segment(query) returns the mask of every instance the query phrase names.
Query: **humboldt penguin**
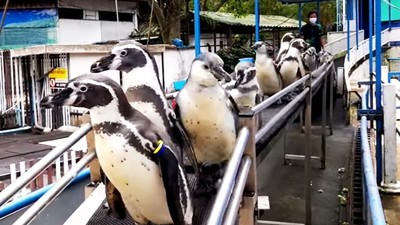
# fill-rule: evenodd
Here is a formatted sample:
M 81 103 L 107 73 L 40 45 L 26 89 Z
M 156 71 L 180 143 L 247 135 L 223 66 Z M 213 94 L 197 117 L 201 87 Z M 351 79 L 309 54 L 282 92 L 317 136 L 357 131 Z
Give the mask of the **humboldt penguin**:
M 188 78 L 186 84 L 176 97 L 176 111 L 180 117 L 194 147 L 197 160 L 200 165 L 200 177 L 196 187 L 195 195 L 209 194 L 215 190 L 215 178 L 219 179 L 221 174 L 214 176 L 208 176 L 206 172 L 207 165 L 215 165 L 224 167 L 230 158 L 235 145 L 239 125 L 238 116 L 239 109 L 230 95 L 218 84 L 218 80 L 226 78 L 230 75 L 223 69 L 224 62 L 217 54 L 213 53 L 205 52 L 193 60 Z M 213 177 L 210 182 L 210 177 Z
M 276 65 L 273 60 L 268 53 L 268 47 L 266 43 L 262 41 L 258 41 L 252 46 L 256 52 L 255 66 L 256 68 L 256 77 L 259 87 L 259 92 L 260 96 L 264 97 L 265 95 L 270 96 L 282 90 L 282 81 L 281 77 L 276 68 Z
M 69 106 L 82 107 L 90 110 L 91 120 L 95 136 L 96 152 L 101 167 L 107 177 L 118 190 L 127 210 L 137 224 L 144 225 L 149 223 L 162 224 L 172 224 L 187 225 L 192 224 L 193 210 L 187 178 L 184 169 L 179 146 L 175 145 L 168 133 L 129 104 L 127 98 L 119 84 L 102 74 L 84 74 L 69 81 L 64 89 L 57 93 L 49 95 L 41 100 L 40 105 L 45 108 L 51 108 L 59 106 Z
M 302 55 L 302 56 L 304 60 L 305 68 L 310 72 L 314 71 L 318 66 L 318 55 L 315 48 L 312 46 L 310 46 Z
M 219 82 L 224 88 L 228 87 L 232 87 L 235 85 L 237 78 L 238 77 L 242 75 L 243 75 L 245 69 L 255 66 L 253 62 L 244 61 L 246 62 L 238 62 L 235 67 L 233 72 L 229 75 L 231 80 L 231 81 L 227 83 L 223 83 Z
M 288 51 L 291 40 L 292 40 L 298 37 L 294 34 L 295 33 L 289 32 L 282 36 L 280 44 L 280 48 L 276 57 L 275 58 L 275 63 L 278 64 L 282 58 L 287 52 Z
M 230 86 L 226 86 L 225 88 L 228 92 L 233 98 L 238 106 L 241 107 L 254 107 L 256 104 L 256 98 L 258 90 L 258 86 L 256 78 L 256 68 L 254 67 L 250 67 L 239 73 L 234 85 Z
M 144 114 L 172 137 L 172 141 L 183 149 L 191 163 L 196 173 L 198 173 L 196 159 L 192 145 L 186 134 L 180 121 L 176 116 L 175 113 L 168 103 L 160 82 L 158 68 L 154 58 L 143 45 L 135 41 L 123 41 L 115 45 L 112 49 L 109 54 L 101 58 L 91 65 L 91 71 L 96 73 L 108 70 L 118 70 L 125 73 L 122 80 L 123 89 L 127 96 L 128 100 L 132 107 Z M 109 195 L 111 193 L 116 193 L 115 190 L 107 190 L 107 200 L 110 207 L 118 204 L 111 202 L 118 199 L 117 196 Z M 111 211 L 119 218 L 124 218 L 123 213 L 111 207 Z M 108 183 L 107 188 L 113 189 L 112 184 Z
M 288 51 L 278 64 L 278 70 L 282 78 L 283 82 L 283 88 L 286 87 L 298 79 L 302 77 L 306 74 L 306 69 L 304 64 L 304 60 L 302 55 L 305 51 L 310 45 L 300 38 L 296 38 L 291 41 Z

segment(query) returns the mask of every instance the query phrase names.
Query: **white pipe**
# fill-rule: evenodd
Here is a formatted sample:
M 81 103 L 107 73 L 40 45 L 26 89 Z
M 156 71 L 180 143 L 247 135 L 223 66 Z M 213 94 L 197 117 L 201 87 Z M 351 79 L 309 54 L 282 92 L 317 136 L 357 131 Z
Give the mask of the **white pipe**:
M 116 39 L 120 40 L 122 38 L 120 38 L 119 23 L 119 17 L 118 4 L 118 0 L 115 0 L 116 17 L 117 19 L 117 34 L 118 38 Z
M 21 116 L 22 122 L 22 126 L 24 126 L 26 125 L 25 116 L 25 101 L 23 81 L 22 68 L 22 59 L 23 58 L 19 57 L 18 61 L 17 61 L 19 65 L 19 77 L 20 101 Z
M 14 84 L 13 65 L 13 61 L 11 57 L 10 58 L 10 69 L 11 85 L 11 106 L 14 106 L 15 104 L 14 87 L 15 89 Z
M 0 110 L 1 112 L 5 110 L 6 108 L 6 104 L 5 87 L 5 80 L 3 64 L 3 53 L 1 50 L 0 55 L 0 88 L 1 92 L 0 93 L 1 94 L 0 101 Z
M 2 135 L 14 133 L 21 131 L 25 131 L 31 129 L 31 127 L 29 126 L 24 126 L 26 127 L 21 127 L 13 129 L 2 130 L 0 131 L 0 135 Z
M 10 57 L 12 60 L 12 69 L 14 78 L 15 94 L 15 98 L 14 103 L 16 106 L 16 116 L 18 125 L 22 127 L 21 109 L 20 104 L 20 95 L 19 76 L 18 72 L 19 72 L 17 67 L 18 65 L 18 60 L 10 56 Z

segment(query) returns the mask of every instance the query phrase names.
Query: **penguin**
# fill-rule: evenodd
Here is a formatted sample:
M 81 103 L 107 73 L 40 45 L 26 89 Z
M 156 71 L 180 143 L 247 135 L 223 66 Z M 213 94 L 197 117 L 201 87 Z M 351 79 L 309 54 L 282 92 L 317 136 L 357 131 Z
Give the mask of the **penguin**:
M 288 51 L 291 40 L 292 40 L 296 38 L 298 36 L 291 32 L 288 32 L 282 36 L 280 44 L 280 48 L 278 52 L 276 57 L 275 58 L 275 63 L 279 63 L 282 58 L 287 52 Z
M 239 107 L 254 107 L 256 104 L 256 98 L 258 90 L 258 86 L 256 78 L 256 68 L 254 67 L 250 67 L 246 69 L 243 72 L 238 74 L 238 77 L 234 85 L 230 86 L 226 86 L 225 88 L 228 92 L 233 98 L 238 106 Z
M 229 74 L 231 81 L 226 83 L 219 82 L 224 88 L 228 87 L 232 87 L 235 85 L 237 78 L 238 77 L 243 75 L 245 69 L 249 68 L 254 66 L 254 64 L 255 63 L 246 61 L 247 62 L 238 62 L 235 67 L 233 73 Z
M 268 51 L 266 43 L 262 41 L 258 41 L 252 46 L 256 53 L 255 68 L 256 66 L 256 77 L 259 87 L 259 95 L 263 97 L 266 95 L 270 96 L 278 92 L 282 89 L 283 84 L 282 79 L 276 68 L 276 65 L 273 60 L 268 54 Z
M 46 96 L 40 101 L 40 106 L 44 108 L 51 108 L 59 106 L 74 106 L 89 109 L 95 137 L 96 153 L 103 172 L 116 188 L 120 194 L 127 210 L 137 224 L 144 225 L 149 223 L 162 224 L 192 225 L 193 207 L 187 179 L 184 169 L 179 147 L 172 141 L 172 137 L 151 120 L 130 105 L 127 98 L 119 84 L 102 74 L 89 73 L 77 77 L 69 81 L 64 89 L 57 93 Z
M 198 174 L 198 169 L 193 147 L 184 129 L 182 124 L 171 107 L 168 103 L 160 82 L 158 68 L 154 58 L 142 44 L 132 40 L 127 41 L 122 41 L 116 44 L 108 54 L 95 62 L 91 66 L 91 72 L 96 73 L 109 70 L 118 70 L 125 73 L 122 81 L 123 85 L 123 89 L 127 96 L 130 105 L 156 123 L 163 130 L 172 136 L 172 140 L 183 149 L 194 168 L 196 174 Z M 112 195 L 116 191 L 106 190 L 107 201 L 111 211 L 118 218 L 123 219 L 124 215 L 122 211 L 112 207 L 123 203 L 111 202 L 118 199 Z M 106 188 L 114 189 L 107 179 L 104 183 L 109 183 Z M 104 176 L 105 180 L 108 177 Z
M 237 133 L 239 128 L 239 122 L 238 117 L 239 109 L 232 97 L 219 85 L 218 81 L 230 75 L 223 69 L 224 62 L 217 54 L 209 52 L 205 52 L 193 60 L 186 84 L 178 94 L 176 98 L 176 106 L 175 110 L 181 119 L 195 150 L 196 157 L 200 167 L 200 174 L 195 193 L 197 196 L 210 194 L 215 191 L 215 184 L 214 180 L 209 180 L 210 177 L 216 178 L 214 176 L 208 176 L 206 172 L 208 165 L 216 165 L 222 170 L 230 158 L 236 142 Z M 221 174 L 215 176 L 219 179 Z
M 306 69 L 302 55 L 305 51 L 310 45 L 302 39 L 298 38 L 292 40 L 289 47 L 288 51 L 278 64 L 278 70 L 282 78 L 283 82 L 283 88 L 285 88 L 296 80 L 302 77 L 306 74 Z
M 318 56 L 316 50 L 313 46 L 311 46 L 302 54 L 302 58 L 303 56 L 305 66 L 308 70 L 310 72 L 314 71 L 318 66 Z

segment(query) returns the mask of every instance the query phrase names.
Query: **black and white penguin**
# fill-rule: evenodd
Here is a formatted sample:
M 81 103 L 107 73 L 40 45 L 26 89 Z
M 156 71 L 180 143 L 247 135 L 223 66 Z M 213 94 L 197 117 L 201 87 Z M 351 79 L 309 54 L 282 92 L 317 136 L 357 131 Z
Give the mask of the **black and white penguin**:
M 233 72 L 229 75 L 231 80 L 231 81 L 226 83 L 226 82 L 219 82 L 224 88 L 228 87 L 232 87 L 235 85 L 237 78 L 237 77 L 242 76 L 246 68 L 254 67 L 254 63 L 252 62 L 245 61 L 243 62 L 238 62 L 235 67 Z M 225 79 L 223 80 L 225 81 Z
M 176 97 L 176 110 L 181 119 L 194 147 L 197 160 L 201 166 L 200 180 L 196 189 L 196 194 L 202 194 L 209 193 L 215 190 L 212 186 L 215 182 L 210 183 L 209 176 L 206 176 L 204 172 L 207 164 L 222 165 L 229 160 L 235 145 L 239 125 L 238 114 L 239 110 L 235 102 L 225 89 L 218 84 L 218 80 L 228 77 L 229 75 L 223 68 L 224 62 L 217 54 L 206 52 L 196 58 L 192 63 L 190 72 L 186 84 Z
M 302 58 L 303 56 L 305 66 L 308 70 L 310 72 L 314 71 L 318 66 L 318 55 L 315 48 L 312 46 L 311 46 L 302 54 Z
M 253 107 L 257 104 L 256 103 L 258 88 L 258 84 L 256 78 L 256 68 L 254 67 L 249 67 L 242 72 L 238 74 L 237 80 L 236 80 L 234 85 L 224 87 L 227 92 L 232 96 L 236 103 L 239 107 Z
M 291 41 L 288 51 L 278 64 L 278 70 L 282 78 L 283 82 L 283 88 L 286 87 L 298 79 L 302 77 L 306 74 L 306 69 L 302 55 L 305 51 L 310 45 L 300 38 L 296 38 Z
M 256 77 L 259 87 L 259 95 L 262 96 L 266 95 L 270 96 L 282 90 L 283 83 L 281 77 L 276 68 L 276 65 L 273 60 L 268 53 L 268 47 L 264 41 L 258 41 L 252 46 L 256 53 L 255 65 L 256 69 Z
M 57 93 L 44 97 L 40 103 L 41 107 L 48 108 L 59 106 L 72 106 L 90 109 L 91 121 L 95 135 L 96 153 L 103 171 L 108 178 L 120 193 L 126 208 L 136 223 L 143 225 L 151 222 L 157 224 L 174 224 L 185 225 L 192 224 L 193 208 L 188 183 L 180 154 L 181 149 L 172 140 L 168 133 L 137 110 L 131 107 L 121 87 L 111 79 L 104 75 L 98 74 L 84 74 L 68 82 L 66 88 Z
M 280 46 L 279 50 L 275 58 L 275 63 L 278 64 L 282 58 L 287 52 L 288 51 L 291 40 L 292 40 L 298 37 L 293 33 L 291 32 L 287 32 L 289 33 L 284 34 L 281 39 Z
M 192 145 L 183 128 L 183 126 L 168 103 L 160 82 L 158 68 L 154 58 L 143 45 L 135 41 L 123 41 L 115 45 L 110 53 L 93 63 L 91 67 L 91 72 L 100 72 L 108 70 L 118 70 L 125 73 L 122 80 L 123 89 L 127 96 L 128 100 L 132 107 L 139 111 L 146 116 L 172 137 L 172 141 L 183 149 L 197 174 L 198 171 L 196 159 Z M 120 219 L 124 218 L 123 212 L 113 207 L 123 203 L 112 201 L 119 199 L 111 194 L 116 193 L 113 189 L 112 184 L 108 183 L 106 187 L 107 200 L 112 212 Z M 109 181 L 105 180 L 102 182 L 106 183 Z

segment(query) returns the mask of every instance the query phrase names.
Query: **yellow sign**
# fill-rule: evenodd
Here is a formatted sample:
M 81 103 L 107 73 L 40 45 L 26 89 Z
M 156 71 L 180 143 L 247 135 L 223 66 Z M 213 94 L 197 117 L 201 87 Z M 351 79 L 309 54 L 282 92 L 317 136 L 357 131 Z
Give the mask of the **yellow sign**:
M 53 78 L 57 80 L 68 80 L 68 73 L 66 68 L 58 67 L 59 68 L 55 68 L 49 75 L 50 80 L 52 78 Z

